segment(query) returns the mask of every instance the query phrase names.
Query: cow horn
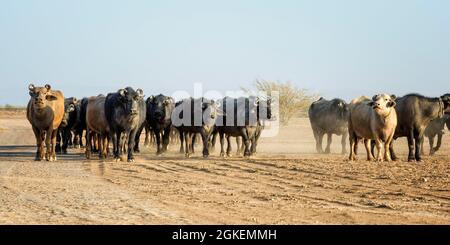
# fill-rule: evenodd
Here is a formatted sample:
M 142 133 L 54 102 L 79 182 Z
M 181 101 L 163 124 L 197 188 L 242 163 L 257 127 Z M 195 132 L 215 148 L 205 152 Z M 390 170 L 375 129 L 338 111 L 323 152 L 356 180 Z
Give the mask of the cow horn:
M 51 90 L 51 86 L 48 84 L 46 84 L 45 87 L 47 90 L 48 91 L 50 91 Z
M 372 98 L 372 101 L 375 101 L 376 100 L 378 95 L 374 95 Z
M 28 87 L 30 91 L 33 91 L 35 88 L 34 84 L 29 84 L 29 87 Z

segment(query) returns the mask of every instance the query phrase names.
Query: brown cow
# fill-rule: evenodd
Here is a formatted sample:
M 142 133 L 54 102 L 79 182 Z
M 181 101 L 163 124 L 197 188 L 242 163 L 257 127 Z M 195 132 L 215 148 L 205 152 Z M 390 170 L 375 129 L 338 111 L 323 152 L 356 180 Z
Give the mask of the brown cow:
M 367 158 L 370 162 L 375 159 L 371 150 L 371 140 L 375 141 L 378 152 L 376 160 L 379 161 L 383 161 L 382 147 L 384 142 L 385 153 L 384 156 L 384 160 L 391 161 L 389 147 L 392 142 L 397 124 L 397 115 L 395 109 L 395 95 L 382 94 L 373 96 L 372 101 L 366 97 L 361 97 L 352 101 L 350 105 L 349 130 L 350 142 L 350 153 L 349 160 L 354 161 L 356 158 L 356 146 L 359 139 L 364 139 L 364 141 L 367 153 Z
M 109 124 L 106 118 L 105 109 L 105 101 L 106 97 L 102 95 L 90 97 L 88 101 L 86 112 L 86 122 L 87 126 L 86 133 L 86 143 L 87 141 L 86 150 L 86 158 L 90 160 L 91 152 L 91 138 L 93 135 L 93 133 L 97 134 L 98 147 L 100 159 L 107 157 L 109 149 L 109 142 L 108 138 L 109 134 Z
M 47 84 L 43 87 L 35 87 L 32 83 L 29 86 L 29 93 L 31 97 L 27 107 L 27 118 L 32 126 L 32 128 L 36 138 L 37 150 L 35 160 L 40 162 L 44 157 L 44 149 L 43 142 L 45 139 L 46 148 L 45 159 L 48 161 L 56 161 L 56 156 L 55 149 L 57 132 L 64 115 L 64 97 L 62 92 L 57 90 L 51 90 L 51 86 Z

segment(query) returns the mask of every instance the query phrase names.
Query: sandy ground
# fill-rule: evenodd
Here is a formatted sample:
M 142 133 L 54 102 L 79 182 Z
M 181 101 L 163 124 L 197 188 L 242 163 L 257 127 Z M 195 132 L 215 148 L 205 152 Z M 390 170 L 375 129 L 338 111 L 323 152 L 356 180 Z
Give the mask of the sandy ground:
M 217 150 L 206 161 L 199 154 L 188 160 L 177 152 L 179 146 L 173 145 L 165 156 L 156 157 L 154 148 L 143 149 L 143 153 L 137 155 L 137 163 L 116 163 L 111 161 L 85 160 L 81 149 L 70 149 L 68 156 L 60 156 L 58 162 L 34 162 L 35 143 L 30 126 L 23 113 L 0 113 L 0 224 L 7 224 L 450 224 L 450 142 L 449 131 L 444 137 L 443 147 L 434 157 L 425 156 L 425 163 L 410 163 L 403 161 L 392 163 L 376 163 L 363 160 L 351 163 L 346 161 L 347 156 L 340 155 L 340 138 L 335 137 L 332 150 L 336 154 L 322 155 L 314 154 L 315 144 L 307 118 L 296 119 L 290 126 L 282 128 L 280 134 L 274 138 L 263 138 L 258 147 L 258 155 L 250 160 L 238 157 L 220 158 Z M 402 160 L 406 159 L 406 145 L 403 139 L 398 141 L 396 147 Z M 362 150 L 359 158 L 364 159 Z

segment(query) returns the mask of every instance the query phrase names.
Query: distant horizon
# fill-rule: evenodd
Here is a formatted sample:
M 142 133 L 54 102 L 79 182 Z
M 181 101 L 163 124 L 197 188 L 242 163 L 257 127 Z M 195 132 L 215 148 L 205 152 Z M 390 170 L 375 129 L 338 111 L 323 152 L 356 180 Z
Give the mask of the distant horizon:
M 202 83 L 205 90 L 236 91 L 243 87 L 249 88 L 256 79 L 285 82 L 290 81 L 296 86 L 327 98 L 341 98 L 347 101 L 362 95 L 371 96 L 378 93 L 389 93 L 401 96 L 410 93 L 419 93 L 433 98 L 450 92 L 450 1 L 436 0 L 374 0 L 264 1 L 249 0 L 211 1 L 201 0 L 183 1 L 179 0 L 153 1 L 59 0 L 27 0 L 17 1 L 7 0 L 0 3 L 0 81 L 5 88 L 0 91 L 0 105 L 26 105 L 29 99 L 27 88 L 29 83 L 41 86 L 48 83 L 54 88 L 62 91 L 66 97 L 85 97 L 112 92 L 127 86 L 142 88 L 147 96 L 161 93 L 169 95 L 178 90 L 192 92 L 194 83 Z

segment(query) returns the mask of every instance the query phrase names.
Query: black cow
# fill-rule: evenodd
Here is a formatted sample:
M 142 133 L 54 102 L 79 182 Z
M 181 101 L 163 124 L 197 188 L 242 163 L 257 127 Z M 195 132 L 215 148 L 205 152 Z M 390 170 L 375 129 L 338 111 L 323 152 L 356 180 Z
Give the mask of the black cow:
M 446 113 L 450 113 L 450 93 L 437 98 L 430 98 L 417 94 L 409 94 L 396 99 L 397 106 L 395 107 L 397 112 L 398 122 L 395 134 L 394 139 L 401 137 L 407 137 L 409 149 L 408 161 L 422 161 L 421 154 L 421 147 L 423 140 L 424 132 L 426 128 L 431 121 L 442 117 Z M 393 148 L 393 144 L 391 144 L 390 149 L 392 159 L 394 160 L 398 159 Z
M 219 117 L 216 123 L 217 131 L 220 135 L 221 151 L 220 155 L 225 157 L 224 144 L 224 139 L 226 135 L 228 145 L 226 154 L 230 157 L 231 151 L 231 146 L 230 137 L 237 137 L 238 155 L 240 151 L 240 146 L 239 137 L 241 137 L 244 147 L 244 156 L 250 156 L 256 153 L 257 142 L 261 134 L 263 128 L 261 120 L 270 120 L 272 117 L 271 100 L 270 98 L 264 101 L 256 97 L 252 96 L 248 98 L 240 97 L 242 98 L 234 98 L 226 97 L 223 99 L 221 104 L 223 115 Z
M 159 155 L 167 151 L 167 148 L 169 143 L 172 124 L 171 118 L 173 110 L 175 106 L 174 100 L 170 97 L 161 94 L 156 96 L 150 96 L 146 101 L 146 120 L 145 124 L 139 131 L 137 135 L 136 143 L 135 147 L 135 151 L 139 151 L 138 143 L 140 135 L 144 127 L 152 130 L 154 134 L 156 139 L 157 149 L 157 154 Z M 162 147 L 161 144 L 161 137 L 162 139 Z M 147 140 L 147 134 L 146 137 Z
M 67 150 L 70 140 L 71 142 L 72 135 L 71 131 L 75 125 L 77 121 L 77 112 L 76 108 L 77 100 L 75 97 L 65 98 L 64 105 L 64 115 L 60 125 L 58 129 L 56 143 L 55 152 L 60 153 L 67 154 Z
M 185 153 L 186 157 L 190 157 L 193 152 L 194 138 L 197 133 L 201 135 L 203 144 L 203 157 L 209 157 L 209 152 L 208 145 L 210 136 L 214 129 L 215 122 L 218 112 L 217 104 L 214 101 L 203 98 L 193 99 L 195 98 L 189 98 L 178 102 L 175 104 L 175 108 L 172 114 L 172 122 L 179 132 L 181 144 L 185 143 Z M 180 151 L 184 149 L 182 145 Z
M 105 103 L 105 112 L 110 128 L 110 136 L 113 143 L 113 151 L 115 160 L 119 161 L 125 147 L 125 142 L 129 143 L 127 148 L 128 154 L 127 158 L 128 162 L 134 162 L 133 151 L 135 143 L 136 134 L 144 122 L 145 120 L 146 110 L 143 91 L 140 89 L 135 90 L 130 87 L 124 89 L 120 89 L 115 93 L 109 93 L 106 98 Z
M 83 139 L 82 141 L 83 133 L 87 128 L 86 123 L 86 113 L 88 101 L 88 97 L 84 97 L 83 99 L 76 104 L 77 118 L 77 120 L 73 128 L 74 134 L 74 138 L 73 143 L 75 148 L 79 148 L 83 146 Z
M 325 151 L 327 154 L 331 152 L 330 148 L 333 134 L 342 135 L 341 143 L 342 145 L 342 154 L 346 154 L 346 139 L 348 135 L 348 124 L 349 108 L 344 100 L 336 98 L 337 99 L 327 100 L 322 98 L 312 103 L 308 111 L 309 118 L 316 143 L 316 151 L 319 153 L 324 153 L 322 146 L 323 135 L 327 134 L 327 145 Z
M 434 120 L 430 122 L 425 130 L 424 135 L 424 136 L 428 138 L 430 147 L 430 151 L 429 154 L 432 155 L 439 150 L 442 143 L 442 139 L 444 132 L 446 122 L 450 122 L 450 117 L 449 115 L 445 115 L 441 118 L 439 118 Z M 421 153 L 424 154 L 424 148 L 423 143 L 422 141 L 421 149 Z M 434 146 L 434 140 L 437 135 L 437 144 L 438 145 Z

